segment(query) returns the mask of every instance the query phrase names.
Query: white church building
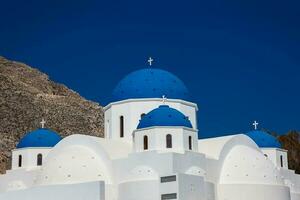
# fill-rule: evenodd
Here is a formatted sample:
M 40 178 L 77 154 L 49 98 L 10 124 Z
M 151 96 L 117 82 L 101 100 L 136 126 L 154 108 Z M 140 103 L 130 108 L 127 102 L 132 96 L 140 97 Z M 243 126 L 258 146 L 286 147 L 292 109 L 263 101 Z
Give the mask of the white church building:
M 131 73 L 121 80 L 113 92 L 113 102 L 104 107 L 105 115 L 105 137 L 101 138 L 78 134 L 74 134 L 62 139 L 58 133 L 44 127 L 44 120 L 41 128 L 26 134 L 12 152 L 12 162 L 11 169 L 7 170 L 6 174 L 0 175 L 0 200 L 168 200 L 172 199 L 185 200 L 300 200 L 300 176 L 288 169 L 287 151 L 283 149 L 274 137 L 257 129 L 257 122 L 254 123 L 255 129 L 247 133 L 206 139 L 198 139 L 197 113 L 198 109 L 197 104 L 191 101 L 188 91 L 183 82 L 174 75 L 164 70 L 152 68 L 146 68 Z

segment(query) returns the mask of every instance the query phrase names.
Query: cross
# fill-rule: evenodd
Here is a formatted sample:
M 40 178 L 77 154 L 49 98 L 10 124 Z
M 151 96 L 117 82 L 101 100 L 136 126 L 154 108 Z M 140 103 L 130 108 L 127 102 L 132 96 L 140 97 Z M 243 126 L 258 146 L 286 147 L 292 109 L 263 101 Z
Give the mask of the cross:
M 257 130 L 257 127 L 259 123 L 255 120 L 252 125 L 253 125 L 255 130 Z
M 42 121 L 40 123 L 43 129 L 45 126 L 46 121 L 44 119 L 43 118 Z
M 149 56 L 148 62 L 151 67 L 153 61 L 155 61 L 150 57 Z
M 163 104 L 165 104 L 165 102 L 167 99 L 165 95 L 164 96 L 163 94 L 162 99 Z

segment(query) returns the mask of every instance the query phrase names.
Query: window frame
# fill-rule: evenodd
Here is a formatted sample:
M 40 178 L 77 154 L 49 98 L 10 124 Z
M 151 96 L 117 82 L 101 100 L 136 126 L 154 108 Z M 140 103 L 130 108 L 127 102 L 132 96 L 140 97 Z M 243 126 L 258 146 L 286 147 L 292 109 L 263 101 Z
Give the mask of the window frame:
M 283 155 L 280 155 L 280 164 L 282 168 L 283 166 Z
M 192 136 L 188 136 L 188 144 L 189 150 L 192 150 L 193 148 L 193 140 Z
M 38 155 L 37 153 L 37 166 L 42 166 L 43 162 L 43 156 L 40 152 Z
M 120 132 L 120 136 L 119 134 L 120 138 L 124 138 L 124 117 L 122 114 L 119 118 L 119 125 L 120 131 L 119 129 Z
M 172 137 L 172 135 L 171 134 L 167 134 L 166 137 L 166 148 L 173 148 Z
M 18 167 L 22 167 L 22 162 L 23 158 L 21 154 L 18 156 Z
M 149 150 L 149 140 L 147 135 L 144 135 L 143 138 L 143 149 L 145 150 Z

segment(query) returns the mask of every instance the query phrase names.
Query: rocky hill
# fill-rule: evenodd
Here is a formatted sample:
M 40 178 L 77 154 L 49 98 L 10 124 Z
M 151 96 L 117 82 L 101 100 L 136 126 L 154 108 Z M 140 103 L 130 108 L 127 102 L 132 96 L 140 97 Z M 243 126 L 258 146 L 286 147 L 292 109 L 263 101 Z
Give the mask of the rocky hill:
M 19 140 L 26 132 L 34 130 L 40 127 L 39 123 L 43 117 L 47 122 L 46 127 L 50 128 L 65 136 L 75 133 L 87 134 L 102 137 L 104 132 L 103 121 L 103 109 L 99 104 L 87 100 L 65 86 L 51 81 L 47 75 L 22 63 L 11 61 L 0 56 L 0 173 L 3 173 L 10 164 L 11 150 L 15 148 L 16 144 Z
M 283 148 L 287 150 L 288 150 L 288 156 L 289 168 L 295 170 L 296 172 L 296 173 L 300 174 L 300 132 L 293 130 L 291 132 L 290 130 L 287 134 L 281 135 L 278 138 L 278 139 L 281 143 Z

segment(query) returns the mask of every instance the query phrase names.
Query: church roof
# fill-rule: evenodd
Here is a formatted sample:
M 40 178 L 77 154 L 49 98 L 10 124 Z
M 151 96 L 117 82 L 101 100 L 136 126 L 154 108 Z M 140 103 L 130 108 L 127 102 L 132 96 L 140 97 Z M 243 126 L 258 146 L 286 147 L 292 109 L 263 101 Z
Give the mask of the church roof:
M 43 128 L 41 128 L 34 131 L 28 133 L 22 138 L 21 139 L 17 146 L 17 148 L 38 147 L 52 147 L 56 145 L 62 138 L 55 132 L 49 129 Z
M 247 133 L 245 134 L 249 137 L 260 147 L 263 148 L 281 148 L 281 145 L 275 137 L 263 131 L 258 130 L 254 130 Z
M 177 99 L 188 100 L 190 99 L 188 90 L 182 81 L 177 77 L 171 73 L 167 71 L 160 69 L 148 68 L 144 68 L 146 69 L 141 69 L 133 72 L 129 74 L 120 81 L 115 88 L 112 95 L 113 97 L 113 101 L 119 101 L 127 99 L 144 98 L 161 98 L 163 95 L 170 99 Z
M 184 114 L 177 110 L 166 105 L 162 105 L 157 108 L 151 111 L 144 116 L 143 116 L 138 125 L 137 129 L 146 128 L 156 126 L 181 126 L 185 127 L 192 128 L 192 125 L 189 119 Z

